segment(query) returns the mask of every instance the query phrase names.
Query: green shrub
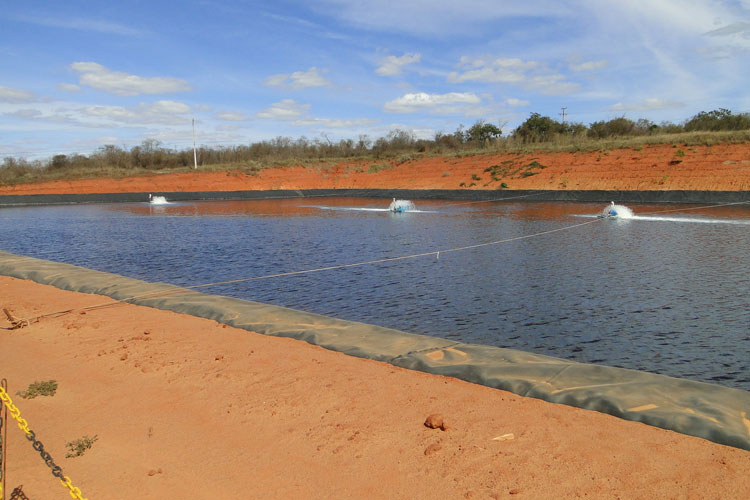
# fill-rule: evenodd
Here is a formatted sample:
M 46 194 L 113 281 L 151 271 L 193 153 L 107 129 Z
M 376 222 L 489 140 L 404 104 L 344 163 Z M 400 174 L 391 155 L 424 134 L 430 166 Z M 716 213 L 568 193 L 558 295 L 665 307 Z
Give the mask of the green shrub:
M 368 169 L 368 173 L 376 173 L 381 171 L 387 168 L 388 166 L 387 164 L 381 163 L 379 164 L 372 164 Z
M 41 382 L 35 382 L 31 384 L 25 392 L 16 392 L 19 396 L 25 399 L 32 399 L 38 396 L 54 396 L 54 395 L 58 387 L 57 381 L 53 380 Z
M 91 438 L 85 436 L 70 442 L 66 443 L 66 446 L 69 450 L 65 458 L 71 458 L 80 456 L 84 454 L 87 450 L 91 448 L 94 442 L 99 438 L 96 434 Z

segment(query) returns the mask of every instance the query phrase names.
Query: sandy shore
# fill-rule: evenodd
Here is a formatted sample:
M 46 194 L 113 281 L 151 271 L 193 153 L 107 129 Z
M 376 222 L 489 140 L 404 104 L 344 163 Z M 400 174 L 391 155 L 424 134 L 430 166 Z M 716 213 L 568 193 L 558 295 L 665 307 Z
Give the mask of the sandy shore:
M 707 146 L 660 145 L 595 152 L 518 154 L 504 153 L 469 155 L 451 155 L 436 157 L 406 156 L 400 159 L 359 161 L 323 166 L 295 166 L 265 169 L 253 175 L 237 170 L 210 172 L 202 171 L 109 179 L 89 179 L 8 186 L 0 186 L 0 195 L 82 193 L 147 193 L 297 189 L 498 189 L 504 184 L 510 189 L 577 190 L 678 190 L 736 191 L 750 190 L 750 143 Z
M 349 357 L 298 341 L 268 337 L 230 328 L 211 321 L 138 306 L 121 305 L 47 318 L 20 330 L 0 330 L 0 376 L 8 378 L 12 398 L 55 460 L 89 499 L 137 497 L 147 499 L 215 498 L 230 499 L 387 498 L 399 499 L 596 498 L 646 499 L 663 498 L 750 498 L 750 453 L 611 416 L 535 400 L 449 378 L 408 371 L 377 362 Z M 0 277 L 0 303 L 21 318 L 67 309 L 114 302 L 108 298 L 64 291 L 15 278 Z M 14 424 L 8 431 L 7 489 L 21 485 L 30 498 L 67 498 L 68 494 Z M 33 382 L 54 379 L 60 384 L 56 396 L 23 399 L 15 394 Z M 66 458 L 65 443 L 85 435 L 99 437 L 82 457 Z M 423 425 L 427 416 L 441 413 L 449 430 L 431 429 Z

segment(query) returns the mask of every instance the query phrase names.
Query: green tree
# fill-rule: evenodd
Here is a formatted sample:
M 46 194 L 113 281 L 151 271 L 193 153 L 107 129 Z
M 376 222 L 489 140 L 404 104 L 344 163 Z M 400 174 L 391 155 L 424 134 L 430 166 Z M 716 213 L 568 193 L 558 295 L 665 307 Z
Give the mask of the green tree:
M 469 141 L 478 143 L 483 146 L 485 145 L 487 141 L 495 139 L 502 135 L 502 130 L 498 127 L 490 123 L 488 123 L 483 120 L 479 120 L 466 131 L 467 139 Z
M 514 130 L 514 136 L 521 137 L 524 143 L 533 142 L 541 142 L 550 141 L 557 134 L 565 133 L 565 125 L 552 119 L 549 117 L 540 115 L 539 113 L 533 112 L 528 119 Z
M 750 114 L 744 113 L 735 115 L 729 110 L 721 107 L 720 109 L 707 112 L 701 112 L 694 116 L 684 124 L 685 131 L 709 131 L 732 130 L 743 130 L 750 129 Z
M 588 133 L 589 137 L 600 139 L 608 137 L 634 135 L 634 130 L 636 129 L 636 125 L 633 121 L 623 117 L 619 117 L 608 121 L 602 121 L 594 122 L 590 124 Z
M 57 170 L 65 168 L 68 164 L 68 159 L 66 155 L 62 154 L 57 155 L 53 156 L 49 164 L 49 168 Z

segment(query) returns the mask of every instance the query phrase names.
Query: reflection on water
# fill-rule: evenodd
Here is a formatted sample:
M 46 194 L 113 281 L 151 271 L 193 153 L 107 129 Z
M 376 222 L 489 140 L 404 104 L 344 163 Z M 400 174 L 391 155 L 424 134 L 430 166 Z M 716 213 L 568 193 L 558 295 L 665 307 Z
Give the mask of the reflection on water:
M 419 200 L 419 213 L 389 213 L 390 200 L 338 198 L 181 203 L 154 206 L 148 203 L 0 209 L 0 230 L 22 236 L 2 243 L 4 250 L 150 280 L 190 285 L 423 253 L 543 232 L 592 220 L 591 224 L 532 238 L 430 257 L 207 288 L 206 292 L 240 297 L 409 331 L 470 342 L 514 348 L 571 359 L 645 370 L 750 389 L 750 321 L 749 304 L 750 206 L 740 205 L 693 210 L 697 205 L 628 205 L 635 215 L 628 219 L 597 219 L 605 204 L 508 202 L 476 203 Z

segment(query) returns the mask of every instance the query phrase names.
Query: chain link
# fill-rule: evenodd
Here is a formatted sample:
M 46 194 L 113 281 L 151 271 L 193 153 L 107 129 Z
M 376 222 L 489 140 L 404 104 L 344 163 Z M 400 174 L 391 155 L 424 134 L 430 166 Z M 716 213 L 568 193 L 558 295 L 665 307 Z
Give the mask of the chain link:
M 82 496 L 82 491 L 78 488 L 73 486 L 71 480 L 68 476 L 64 476 L 61 480 L 61 484 L 69 489 L 69 493 L 72 498 L 79 500 L 89 500 Z
M 0 386 L 0 399 L 6 406 L 10 412 L 11 417 L 13 417 L 18 423 L 19 428 L 28 436 L 31 431 L 26 420 L 20 416 L 20 410 L 13 404 L 12 400 L 5 390 Z
M 30 500 L 23 491 L 22 486 L 23 485 L 16 487 L 12 492 L 10 498 L 10 500 Z
M 39 452 L 46 465 L 51 468 L 52 475 L 62 480 L 63 476 L 62 470 L 54 461 L 50 454 L 45 450 L 42 442 L 36 439 L 34 431 L 29 431 L 29 435 L 26 436 L 28 440 L 32 442 L 32 446 L 35 451 Z
M 3 430 L 4 420 L 2 415 L 4 407 L 3 405 L 0 405 L 0 499 L 5 499 L 4 490 L 5 479 L 4 470 L 4 460 L 5 456 L 4 452 L 7 446 L 4 441 L 4 437 Z M 11 496 L 11 500 L 13 500 L 13 496 Z
M 10 397 L 2 386 L 0 386 L 0 399 L 9 410 L 11 415 L 18 423 L 19 428 L 24 431 L 28 440 L 32 442 L 32 446 L 40 455 L 48 467 L 50 467 L 52 475 L 60 480 L 62 485 L 68 488 L 71 497 L 78 500 L 88 500 L 83 497 L 80 489 L 73 486 L 69 477 L 63 475 L 62 469 L 56 464 L 50 454 L 44 449 L 44 445 L 37 439 L 34 431 L 30 430 L 27 421 L 20 416 L 20 411 L 13 403 Z

